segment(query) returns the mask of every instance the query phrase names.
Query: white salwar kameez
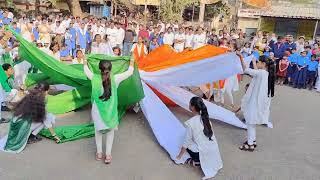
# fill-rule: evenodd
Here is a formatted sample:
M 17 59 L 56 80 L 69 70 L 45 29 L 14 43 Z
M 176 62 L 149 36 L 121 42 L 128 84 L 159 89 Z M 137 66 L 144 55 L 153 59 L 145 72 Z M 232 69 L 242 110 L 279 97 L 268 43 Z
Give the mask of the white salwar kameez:
M 41 122 L 32 122 L 31 125 L 29 135 L 29 137 L 31 133 L 32 134 L 36 136 L 42 129 L 47 128 L 52 128 L 55 123 L 55 116 L 53 114 L 49 113 L 48 112 L 44 121 L 40 123 Z M 8 135 L 7 135 L 0 139 L 0 151 L 6 151 L 4 149 L 5 146 L 8 138 Z M 13 152 L 9 151 L 7 151 L 5 152 L 17 153 L 21 153 L 19 152 L 23 151 L 27 144 L 27 142 L 25 142 L 25 144 L 18 150 Z M 16 116 L 13 120 L 14 121 L 18 120 L 17 119 Z
M 256 140 L 255 125 L 260 124 L 268 124 L 270 111 L 270 100 L 268 97 L 268 77 L 269 73 L 265 70 L 258 69 L 258 70 L 247 68 L 245 72 L 253 77 L 253 78 L 241 102 L 241 109 L 243 112 L 244 117 L 246 121 L 248 134 L 248 144 L 252 146 L 254 140 L 255 142 Z
M 107 126 L 102 120 L 99 110 L 95 102 L 93 102 L 92 105 L 91 115 L 94 123 L 95 131 L 95 136 L 97 149 L 97 153 L 102 153 L 102 135 L 104 135 L 100 132 L 104 130 L 109 130 L 106 135 L 106 153 L 107 155 L 111 155 L 112 146 L 114 137 L 114 130 L 118 130 L 118 126 L 112 129 Z M 124 80 L 131 76 L 133 74 L 134 68 L 130 66 L 126 72 L 119 74 L 115 75 L 115 80 L 116 86 L 118 89 L 119 84 Z M 88 67 L 86 64 L 84 67 L 84 71 L 89 80 L 93 80 L 92 79 L 94 75 Z
M 183 146 L 185 148 L 187 148 L 194 152 L 199 152 L 199 156 L 201 167 L 202 170 L 205 176 L 205 177 L 201 179 L 208 179 L 214 177 L 217 173 L 223 166 L 223 164 L 220 153 L 217 141 L 214 135 L 211 137 L 212 141 L 208 140 L 210 139 L 204 135 L 203 131 L 204 127 L 202 123 L 201 117 L 202 116 L 198 115 L 194 117 L 185 122 L 185 124 L 187 128 L 187 133 Z

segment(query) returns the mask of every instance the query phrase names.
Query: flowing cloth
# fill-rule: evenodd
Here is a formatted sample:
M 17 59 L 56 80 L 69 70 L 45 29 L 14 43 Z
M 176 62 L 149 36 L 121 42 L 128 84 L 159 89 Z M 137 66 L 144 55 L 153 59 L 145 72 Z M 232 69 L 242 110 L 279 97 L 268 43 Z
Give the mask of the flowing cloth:
M 31 126 L 32 122 L 28 119 L 17 118 L 13 118 L 10 123 L 9 131 L 8 135 L 1 139 L 0 142 L 0 150 L 6 151 L 7 152 L 18 153 L 22 151 L 25 147 L 27 143 L 29 137 L 31 133 Z

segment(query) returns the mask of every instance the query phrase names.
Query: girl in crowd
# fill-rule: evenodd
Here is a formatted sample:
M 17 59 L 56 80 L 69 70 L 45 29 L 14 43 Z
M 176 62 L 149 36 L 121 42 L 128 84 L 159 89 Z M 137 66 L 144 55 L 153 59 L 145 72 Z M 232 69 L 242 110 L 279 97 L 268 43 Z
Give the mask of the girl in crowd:
M 126 79 L 133 74 L 134 68 L 134 59 L 132 58 L 130 62 L 130 65 L 127 71 L 121 74 L 113 75 L 112 72 L 112 65 L 110 61 L 106 60 L 100 61 L 99 66 L 100 74 L 94 74 L 89 68 L 86 61 L 84 61 L 84 71 L 87 76 L 91 81 L 92 87 L 92 109 L 91 113 L 94 124 L 95 130 L 95 138 L 97 150 L 96 156 L 96 160 L 100 160 L 104 159 L 104 162 L 107 164 L 111 163 L 112 159 L 111 153 L 114 136 L 114 130 L 116 130 L 119 123 L 118 112 L 117 106 L 118 106 L 117 88 L 122 81 Z M 106 146 L 105 159 L 102 150 L 102 138 L 103 134 L 106 134 Z
M 210 121 L 206 106 L 203 101 L 200 97 L 194 97 L 190 100 L 190 104 L 189 106 L 190 110 L 195 116 L 188 120 L 185 124 L 187 128 L 187 133 L 183 144 L 181 148 L 180 152 L 176 158 L 179 161 L 186 152 L 192 157 L 185 162 L 194 166 L 200 166 L 205 175 L 202 179 L 208 179 L 214 177 L 219 170 L 223 167 L 223 165 L 217 141 L 214 135 L 212 125 Z
M 72 64 L 83 64 L 84 62 L 84 55 L 82 51 L 83 50 L 78 49 L 76 52 L 76 58 L 73 59 Z
M 270 109 L 269 111 L 270 104 L 270 100 L 268 97 L 268 78 L 269 74 L 268 70 L 271 63 L 275 64 L 269 60 L 266 56 L 260 56 L 258 63 L 255 58 L 252 59 L 253 69 L 247 67 L 241 56 L 240 58 L 241 62 L 244 72 L 250 75 L 254 79 L 252 79 L 248 89 L 245 94 L 241 102 L 241 108 L 243 112 L 247 127 L 247 141 L 238 149 L 246 151 L 254 151 L 256 147 L 256 125 L 261 124 L 268 124 Z
M 55 119 L 54 115 L 46 112 L 46 96 L 49 89 L 49 85 L 45 83 L 39 83 L 34 90 L 30 91 L 17 105 L 10 124 L 9 131 L 8 135 L 0 140 L 0 150 L 7 151 L 5 152 L 19 153 L 26 147 L 27 143 L 31 144 L 41 140 L 37 135 L 43 128 L 48 128 L 56 143 L 60 143 L 60 138 L 56 134 L 53 128 L 53 124 L 55 123 Z
M 121 56 L 121 49 L 119 47 L 115 47 L 114 46 L 113 51 L 114 56 Z
M 276 84 L 280 85 L 283 85 L 284 82 L 286 77 L 287 77 L 287 70 L 289 65 L 288 56 L 287 57 L 286 53 L 280 61 L 279 64 L 279 68 L 277 73 L 278 79 L 278 83 Z
M 262 54 L 268 57 L 270 57 L 270 52 L 271 54 L 270 49 L 270 48 L 271 47 L 267 46 L 264 48 L 264 53 Z

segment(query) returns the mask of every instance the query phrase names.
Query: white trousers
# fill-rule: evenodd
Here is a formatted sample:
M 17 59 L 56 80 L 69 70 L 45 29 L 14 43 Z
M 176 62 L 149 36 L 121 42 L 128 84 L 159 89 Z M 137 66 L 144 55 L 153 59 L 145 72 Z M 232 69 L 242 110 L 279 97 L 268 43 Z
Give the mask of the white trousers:
M 109 129 L 107 133 L 106 134 L 106 140 L 105 138 L 106 142 L 105 142 L 106 144 L 106 149 L 105 154 L 107 155 L 111 155 L 112 147 L 114 139 L 114 129 Z M 103 149 L 102 151 L 103 137 L 103 133 L 99 132 L 101 131 L 96 131 L 95 134 L 95 138 L 97 150 L 97 153 L 102 153 Z
M 43 129 L 46 128 L 52 128 L 55 123 L 55 116 L 53 114 L 49 113 L 47 113 L 46 116 L 45 120 L 41 123 L 40 122 L 38 123 L 32 122 L 31 127 L 31 134 L 36 135 Z
M 18 90 L 14 89 L 12 89 L 11 92 L 4 92 L 4 89 L 3 91 L 2 89 L 3 92 L 0 92 L 0 106 L 1 104 L 2 105 L 4 101 L 5 103 L 10 102 L 18 102 L 20 100 L 18 96 Z M 0 107 L 0 120 L 2 117 L 1 110 L 1 105 Z
M 246 124 L 247 126 L 247 141 L 249 145 L 253 145 L 253 142 L 256 141 L 256 125 L 254 124 Z

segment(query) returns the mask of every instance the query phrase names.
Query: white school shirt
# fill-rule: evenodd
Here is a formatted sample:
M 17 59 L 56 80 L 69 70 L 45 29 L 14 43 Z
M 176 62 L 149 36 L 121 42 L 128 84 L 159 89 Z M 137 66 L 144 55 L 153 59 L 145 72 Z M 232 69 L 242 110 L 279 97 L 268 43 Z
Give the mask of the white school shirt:
M 120 29 L 116 29 L 116 33 L 117 31 L 116 36 L 116 44 L 118 45 L 122 45 L 124 40 L 125 34 L 125 32 L 123 28 L 118 28 Z
M 192 48 L 193 47 L 192 44 L 194 35 L 192 34 L 186 34 L 185 37 L 186 37 L 185 44 L 185 48 Z
M 184 48 L 186 37 L 184 33 L 181 34 L 179 33 L 177 34 L 176 34 L 174 38 L 176 40 L 180 40 L 178 41 L 183 40 L 185 41 L 181 43 L 174 43 L 174 48 L 177 52 L 181 52 L 185 49 Z
M 174 42 L 174 33 L 170 32 L 172 33 L 165 33 L 163 39 L 164 44 L 166 44 L 172 46 Z
M 98 44 L 95 42 L 92 43 L 91 52 L 93 54 L 103 54 L 107 55 L 114 56 L 113 50 L 109 42 L 103 42 L 99 44 Z
M 116 27 L 112 28 L 107 28 L 106 33 L 108 36 L 109 41 L 112 47 L 116 47 L 117 43 L 117 34 L 118 32 Z
M 206 33 L 201 33 L 203 34 L 198 35 L 200 34 L 195 34 L 193 40 L 193 49 L 197 49 L 205 45 L 206 43 Z
M 103 38 L 106 32 L 105 28 L 101 26 L 99 27 L 96 26 L 92 27 L 93 34 L 93 38 L 98 34 L 100 34 L 102 38 Z
M 75 58 L 72 60 L 72 64 L 82 64 L 85 62 L 83 61 L 85 60 L 81 59 L 80 63 L 78 62 L 77 58 Z

